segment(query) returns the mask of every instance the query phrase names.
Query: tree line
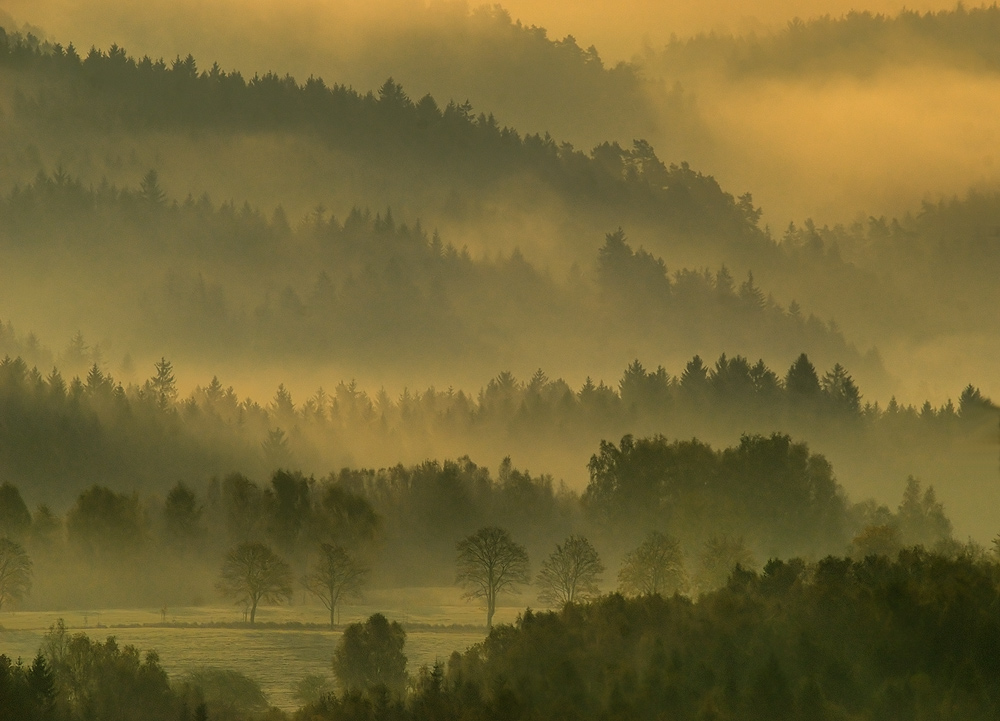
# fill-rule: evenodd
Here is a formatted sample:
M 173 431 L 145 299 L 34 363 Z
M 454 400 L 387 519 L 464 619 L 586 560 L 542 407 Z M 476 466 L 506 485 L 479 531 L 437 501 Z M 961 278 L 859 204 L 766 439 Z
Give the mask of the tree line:
M 896 511 L 870 500 L 850 501 L 825 458 L 785 435 L 745 436 L 739 445 L 719 450 L 699 441 L 670 441 L 660 436 L 601 443 L 589 464 L 590 483 L 581 495 L 553 482 L 552 476 L 534 476 L 504 459 L 495 475 L 467 458 L 378 469 L 346 468 L 319 479 L 296 471 L 276 470 L 263 485 L 238 472 L 205 483 L 179 482 L 162 495 L 121 492 L 97 483 L 80 492 L 64 514 L 43 503 L 31 510 L 15 484 L 0 484 L 0 537 L 10 577 L 0 580 L 0 606 L 23 601 L 33 585 L 37 603 L 73 603 L 78 606 L 202 604 L 209 598 L 229 598 L 252 623 L 260 603 L 290 599 L 297 588 L 325 606 L 334 625 L 339 605 L 357 596 L 364 586 L 450 585 L 455 579 L 455 544 L 483 529 L 494 529 L 493 546 L 519 549 L 507 585 L 522 586 L 529 582 L 528 558 L 547 559 L 538 569 L 539 598 L 550 604 L 591 596 L 601 588 L 601 572 L 607 567 L 660 568 L 654 573 L 620 571 L 617 586 L 624 593 L 707 590 L 719 585 L 736 564 L 754 565 L 754 558 L 870 551 L 890 552 L 915 543 L 939 550 L 953 550 L 952 526 L 932 488 L 911 477 Z M 475 597 L 484 597 L 491 619 L 500 587 L 477 585 L 468 567 L 458 573 Z M 574 581 L 579 566 L 591 569 Z M 246 579 L 271 578 L 264 586 Z
M 739 286 L 728 269 L 667 268 L 663 260 L 642 249 L 634 250 L 622 230 L 609 234 L 596 254 L 577 249 L 586 261 L 564 280 L 544 271 L 517 250 L 476 258 L 420 225 L 400 221 L 390 209 L 376 213 L 356 208 L 339 220 L 320 206 L 295 227 L 279 206 L 270 217 L 249 206 L 216 205 L 206 196 L 169 203 L 156 171 L 149 171 L 138 188 L 88 187 L 59 170 L 14 188 L 0 203 L 0 242 L 11 248 L 60 247 L 74 274 L 50 268 L 83 298 L 92 299 L 87 327 L 116 321 L 115 341 L 134 350 L 170 342 L 178 349 L 221 360 L 235 347 L 265 358 L 340 358 L 349 363 L 385 363 L 402 351 L 424 366 L 459 353 L 477 361 L 499 356 L 512 363 L 527 355 L 559 356 L 568 336 L 588 347 L 615 347 L 639 337 L 652 348 L 734 344 L 753 352 L 791 353 L 799 349 L 852 362 L 876 376 L 884 371 L 876 359 L 858 354 L 834 323 L 806 313 L 794 301 L 786 308 L 752 280 Z M 139 312 L 126 317 L 93 290 L 124 270 L 145 281 L 138 287 L 114 277 L 122 292 L 135 299 Z M 130 248 L 143 248 L 142 262 L 122 250 L 126 238 Z M 641 285 L 624 282 L 632 271 L 642 275 Z M 541 318 L 530 310 L 541 305 L 552 310 Z M 248 276 L 265 281 L 247 284 Z
M 825 255 L 833 267 L 844 264 L 868 267 L 888 280 L 883 291 L 892 293 L 906 306 L 920 309 L 919 313 L 901 313 L 893 322 L 917 337 L 962 329 L 975 332 L 989 325 L 990 311 L 1000 300 L 988 270 L 999 261 L 995 232 L 1000 216 L 1000 197 L 991 192 L 971 191 L 962 197 L 943 198 L 936 202 L 923 202 L 918 210 L 895 218 L 871 217 L 864 221 L 820 227 L 809 221 L 799 225 L 791 223 L 782 235 L 782 245 L 806 265 Z M 851 327 L 859 327 L 853 320 L 862 313 L 853 304 L 860 294 L 841 290 L 844 308 L 839 317 Z M 957 302 L 964 310 L 960 313 L 954 312 Z
M 1000 67 L 1000 57 L 992 40 L 1000 29 L 1000 12 L 994 4 L 971 8 L 960 3 L 956 8 L 925 12 L 904 9 L 893 15 L 863 10 L 853 10 L 841 16 L 824 15 L 806 20 L 795 18 L 779 31 L 768 34 L 753 33 L 737 36 L 724 33 L 704 33 L 691 38 L 673 39 L 660 53 L 651 53 L 646 62 L 659 62 L 665 67 L 690 69 L 712 67 L 738 78 L 769 76 L 792 76 L 845 73 L 866 77 L 889 66 L 913 61 L 980 73 L 995 73 Z
M 429 94 L 414 102 L 391 77 L 375 92 L 361 92 L 311 76 L 305 83 L 270 72 L 247 79 L 238 71 L 225 72 L 217 63 L 201 71 L 192 55 L 169 62 L 149 58 L 135 59 L 116 44 L 104 51 L 93 48 L 82 57 L 76 48 L 4 31 L 0 38 L 0 63 L 23 78 L 16 113 L 58 127 L 70 120 L 98 128 L 110 124 L 130 130 L 204 128 L 230 132 L 285 131 L 306 133 L 378 163 L 430 164 L 478 185 L 489 185 L 501 178 L 528 173 L 577 202 L 584 201 L 606 207 L 624 203 L 643 217 L 665 219 L 686 226 L 753 240 L 761 238 L 748 196 L 740 201 L 722 190 L 714 178 L 691 170 L 686 164 L 666 167 L 646 141 L 637 141 L 631 149 L 608 141 L 587 154 L 546 134 L 520 134 L 513 128 L 501 126 L 492 113 L 475 113 L 470 103 L 450 101 L 442 108 Z
M 268 404 L 244 398 L 215 378 L 186 397 L 179 395 L 171 362 L 161 358 L 148 380 L 123 384 L 93 362 L 85 376 L 67 380 L 56 368 L 45 375 L 18 358 L 0 360 L 0 435 L 0 464 L 7 479 L 31 485 L 40 501 L 63 503 L 83 482 L 164 491 L 179 477 L 198 482 L 236 470 L 258 476 L 279 468 L 303 468 L 313 473 L 361 458 L 371 464 L 400 462 L 408 455 L 426 457 L 450 449 L 488 456 L 510 453 L 543 459 L 546 444 L 564 447 L 575 466 L 561 466 L 576 474 L 598 440 L 637 431 L 720 437 L 755 428 L 763 434 L 780 427 L 836 450 L 838 442 L 873 450 L 888 443 L 911 448 L 918 460 L 931 448 L 940 456 L 980 447 L 994 431 L 998 416 L 993 402 L 970 384 L 953 404 L 916 406 L 866 401 L 847 369 L 838 364 L 822 375 L 802 353 L 783 375 L 741 356 L 721 356 L 711 367 L 695 355 L 678 375 L 632 362 L 615 387 L 588 379 L 577 389 L 540 371 L 524 382 L 508 372 L 500 373 L 475 395 L 458 390 L 405 391 L 395 399 L 383 390 L 371 396 L 355 383 L 339 382 L 330 394 L 321 389 L 298 403 L 282 384 Z M 92 351 L 79 335 L 64 353 L 92 361 Z M 398 451 L 391 459 L 383 452 L 387 441 Z M 912 461 L 906 476 L 925 467 Z

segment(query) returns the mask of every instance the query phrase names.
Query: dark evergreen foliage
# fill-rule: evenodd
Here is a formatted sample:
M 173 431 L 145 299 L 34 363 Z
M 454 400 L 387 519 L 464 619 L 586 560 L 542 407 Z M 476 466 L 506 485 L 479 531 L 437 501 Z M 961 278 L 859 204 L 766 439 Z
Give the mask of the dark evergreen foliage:
M 588 155 L 545 134 L 521 135 L 513 128 L 501 127 L 492 114 L 474 113 L 471 104 L 451 101 L 442 109 L 430 95 L 415 102 L 390 77 L 377 92 L 363 93 L 313 77 L 301 84 L 291 77 L 268 73 L 247 79 L 238 71 L 226 72 L 216 64 L 200 72 L 193 56 L 168 62 L 133 58 L 115 44 L 103 52 L 93 47 L 83 58 L 73 49 L 0 30 L 0 67 L 8 67 L 30 82 L 30 90 L 20 92 L 17 112 L 56 126 L 71 122 L 99 128 L 118 127 L 130 130 L 207 128 L 214 132 L 290 131 L 307 133 L 379 165 L 421 166 L 426 178 L 445 170 L 481 187 L 493 186 L 498 179 L 527 173 L 571 198 L 605 206 L 624 204 L 644 217 L 668 220 L 685 230 L 708 230 L 762 243 L 764 239 L 756 225 L 759 216 L 748 195 L 738 200 L 721 189 L 715 179 L 692 170 L 686 163 L 667 167 L 643 139 L 630 148 L 607 142 Z M 164 200 L 155 174 L 145 177 L 142 198 L 156 205 Z
M 996 670 L 1000 629 L 994 612 L 998 604 L 998 565 L 975 555 L 942 556 L 911 548 L 895 558 L 871 557 L 859 561 L 830 557 L 815 563 L 772 560 L 761 574 L 737 569 L 724 588 L 697 599 L 653 595 L 627 600 L 615 594 L 585 605 L 571 604 L 558 612 L 524 613 L 513 626 L 497 626 L 484 642 L 451 657 L 447 667 L 425 671 L 404 709 L 391 717 L 419 721 L 434 719 L 678 719 L 787 720 L 921 718 L 926 714 L 955 719 L 990 719 L 998 713 Z M 369 710 L 352 708 L 347 699 L 334 697 L 301 710 L 296 718 L 345 721 L 372 718 Z

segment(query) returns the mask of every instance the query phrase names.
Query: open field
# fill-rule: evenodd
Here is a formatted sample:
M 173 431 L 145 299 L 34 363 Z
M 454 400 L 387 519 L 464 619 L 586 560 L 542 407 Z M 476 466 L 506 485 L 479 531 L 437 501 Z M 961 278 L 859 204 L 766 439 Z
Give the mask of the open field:
M 7 612 L 0 615 L 0 652 L 11 657 L 33 658 L 48 628 L 61 618 L 72 633 L 84 632 L 96 640 L 114 636 L 119 644 L 157 650 L 163 666 L 174 680 L 191 669 L 204 666 L 235 669 L 258 681 L 273 706 L 292 710 L 300 705 L 294 696 L 297 683 L 308 674 L 332 675 L 330 661 L 343 626 L 379 612 L 407 626 L 406 653 L 411 674 L 422 665 L 445 659 L 455 650 L 462 651 L 484 638 L 484 612 L 474 603 L 463 603 L 454 588 L 430 588 L 370 591 L 363 605 L 344 606 L 337 630 L 324 629 L 326 610 L 319 605 L 303 604 L 300 596 L 295 599 L 298 605 L 259 608 L 256 627 L 242 626 L 240 610 L 229 607 L 191 607 L 166 609 L 166 624 L 161 609 L 68 610 L 45 612 Z M 497 622 L 513 622 L 521 607 L 511 606 L 498 608 Z

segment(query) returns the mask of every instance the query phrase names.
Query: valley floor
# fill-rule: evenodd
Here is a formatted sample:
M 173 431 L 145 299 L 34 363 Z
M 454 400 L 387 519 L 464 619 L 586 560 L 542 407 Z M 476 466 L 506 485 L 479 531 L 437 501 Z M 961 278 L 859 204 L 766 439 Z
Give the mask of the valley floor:
M 462 603 L 456 588 L 413 588 L 371 591 L 362 604 L 343 606 L 336 630 L 326 627 L 327 611 L 321 606 L 303 603 L 299 594 L 292 606 L 259 608 L 256 627 L 241 624 L 242 614 L 236 607 L 214 606 L 167 608 L 165 622 L 162 609 L 118 609 L 6 612 L 0 614 L 0 655 L 33 659 L 49 627 L 62 618 L 71 635 L 82 632 L 99 642 L 113 635 L 120 646 L 134 645 L 142 652 L 154 649 L 172 680 L 202 666 L 236 670 L 256 680 L 272 705 L 290 712 L 302 705 L 295 697 L 296 686 L 307 674 L 332 677 L 331 660 L 343 627 L 379 612 L 402 623 L 407 631 L 405 651 L 411 673 L 438 660 L 446 661 L 453 651 L 461 652 L 485 638 L 484 613 L 474 603 Z M 512 623 L 524 606 L 498 607 L 496 622 Z

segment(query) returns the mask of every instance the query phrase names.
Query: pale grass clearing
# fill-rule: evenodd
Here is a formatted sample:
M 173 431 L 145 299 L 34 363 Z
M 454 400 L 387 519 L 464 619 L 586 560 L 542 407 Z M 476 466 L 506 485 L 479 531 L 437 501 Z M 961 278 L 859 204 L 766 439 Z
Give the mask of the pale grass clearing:
M 234 669 L 258 681 L 273 705 L 290 711 L 300 705 L 294 697 L 296 685 L 306 674 L 332 675 L 330 661 L 344 625 L 365 619 L 376 611 L 407 626 L 406 652 L 410 673 L 438 660 L 446 661 L 453 651 L 462 652 L 485 637 L 485 611 L 478 603 L 463 601 L 457 588 L 374 589 L 367 592 L 363 601 L 342 607 L 337 630 L 315 627 L 329 623 L 326 609 L 297 593 L 291 605 L 260 607 L 257 614 L 258 627 L 241 626 L 242 612 L 238 607 L 212 606 L 166 608 L 166 624 L 162 609 L 65 609 L 56 611 L 0 612 L 0 653 L 16 658 L 32 659 L 49 628 L 61 618 L 71 633 L 83 632 L 99 641 L 113 635 L 120 645 L 134 645 L 143 652 L 152 649 L 159 654 L 160 662 L 174 680 L 200 665 Z M 497 608 L 496 623 L 512 623 L 524 607 L 511 605 Z M 271 624 L 308 624 L 305 628 L 265 626 Z M 212 624 L 238 624 L 233 627 L 212 627 Z

